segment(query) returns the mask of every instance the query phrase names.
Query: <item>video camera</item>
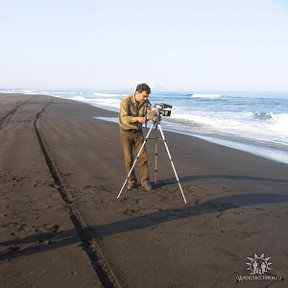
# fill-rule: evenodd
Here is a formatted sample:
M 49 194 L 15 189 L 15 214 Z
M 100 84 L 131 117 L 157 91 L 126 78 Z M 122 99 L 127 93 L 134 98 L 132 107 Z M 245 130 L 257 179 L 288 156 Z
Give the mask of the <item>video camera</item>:
M 156 116 L 161 115 L 167 117 L 171 115 L 171 113 L 172 105 L 167 104 L 163 103 L 159 103 L 161 104 L 154 104 L 150 106 L 150 111 L 153 116 Z

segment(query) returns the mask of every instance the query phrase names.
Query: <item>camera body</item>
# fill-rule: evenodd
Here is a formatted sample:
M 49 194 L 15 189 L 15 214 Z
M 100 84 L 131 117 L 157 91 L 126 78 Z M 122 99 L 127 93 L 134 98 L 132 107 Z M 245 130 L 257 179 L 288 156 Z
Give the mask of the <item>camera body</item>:
M 154 116 L 151 118 L 154 118 L 160 115 L 162 116 L 169 117 L 171 114 L 172 105 L 171 105 L 164 103 L 156 103 L 158 104 L 154 104 L 149 107 L 150 109 L 150 113 L 147 114 L 151 114 Z

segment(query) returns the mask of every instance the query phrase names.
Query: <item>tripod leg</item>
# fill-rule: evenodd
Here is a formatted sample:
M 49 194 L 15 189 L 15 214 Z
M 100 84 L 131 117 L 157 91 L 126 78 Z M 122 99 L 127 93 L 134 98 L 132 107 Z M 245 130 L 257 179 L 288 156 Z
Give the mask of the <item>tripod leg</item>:
M 117 197 L 117 199 L 119 198 L 125 186 L 128 181 L 131 174 L 134 168 L 141 153 L 148 140 L 150 134 L 153 128 L 153 125 L 152 125 L 146 136 L 144 141 L 140 148 L 138 153 L 137 154 L 132 166 L 129 171 L 122 187 Z
M 158 165 L 158 129 L 156 129 L 155 134 L 156 134 L 155 139 L 155 154 L 154 169 L 154 182 L 156 185 L 157 181 Z
M 185 204 L 187 204 L 186 198 L 183 191 L 179 178 L 177 174 L 177 172 L 173 161 L 168 147 L 167 142 L 164 135 L 163 131 L 160 125 L 160 122 L 158 125 L 166 150 L 171 163 L 171 165 L 173 169 L 177 182 L 183 198 Z

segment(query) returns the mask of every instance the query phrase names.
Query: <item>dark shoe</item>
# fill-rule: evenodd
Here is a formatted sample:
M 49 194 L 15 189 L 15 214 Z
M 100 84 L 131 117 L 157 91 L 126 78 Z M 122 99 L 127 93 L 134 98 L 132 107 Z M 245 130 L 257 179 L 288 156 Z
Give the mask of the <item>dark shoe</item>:
M 153 189 L 150 183 L 144 183 L 146 184 L 142 184 L 142 188 L 143 187 L 145 191 L 151 191 Z
M 132 182 L 127 184 L 127 188 L 128 190 L 132 190 L 132 189 L 137 187 L 137 183 L 136 182 Z

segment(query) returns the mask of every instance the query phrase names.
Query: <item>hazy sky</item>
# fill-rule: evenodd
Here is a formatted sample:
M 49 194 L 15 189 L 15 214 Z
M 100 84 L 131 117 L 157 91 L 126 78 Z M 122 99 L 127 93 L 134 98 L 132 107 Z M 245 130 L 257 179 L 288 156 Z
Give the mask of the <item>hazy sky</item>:
M 153 87 L 161 87 L 184 90 L 288 90 L 288 0 L 282 0 L 130 0 L 0 0 L 0 88 L 93 88 L 97 89 L 110 88 L 126 88 L 133 87 L 140 82 L 146 82 Z

